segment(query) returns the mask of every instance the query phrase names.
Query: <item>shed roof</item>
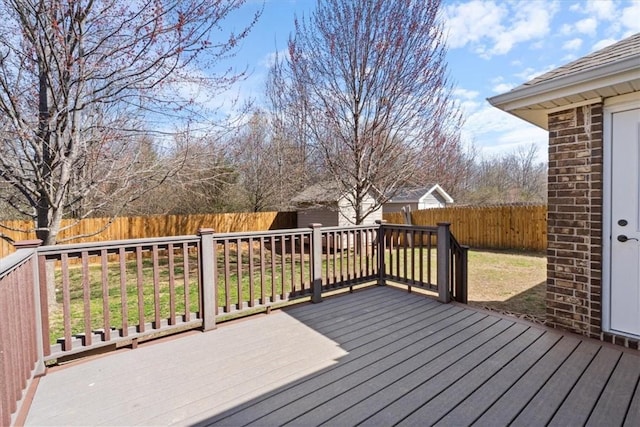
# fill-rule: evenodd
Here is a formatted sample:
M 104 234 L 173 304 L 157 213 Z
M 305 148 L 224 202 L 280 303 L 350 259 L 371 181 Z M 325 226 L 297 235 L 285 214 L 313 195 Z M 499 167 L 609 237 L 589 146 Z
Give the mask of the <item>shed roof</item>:
M 503 94 L 488 98 L 489 102 L 494 106 L 543 128 L 548 130 L 547 117 L 549 113 L 563 109 L 571 105 L 584 105 L 600 102 L 605 98 L 640 91 L 640 32 L 618 42 L 543 74 Z
M 343 193 L 340 187 L 337 183 L 331 181 L 314 184 L 308 187 L 291 199 L 294 204 L 320 204 L 335 203 L 342 197 Z
M 452 203 L 453 200 L 449 194 L 437 184 L 429 184 L 423 187 L 411 187 L 399 188 L 391 198 L 389 198 L 388 203 L 415 203 L 420 201 L 420 199 L 434 192 L 439 193 L 448 203 Z

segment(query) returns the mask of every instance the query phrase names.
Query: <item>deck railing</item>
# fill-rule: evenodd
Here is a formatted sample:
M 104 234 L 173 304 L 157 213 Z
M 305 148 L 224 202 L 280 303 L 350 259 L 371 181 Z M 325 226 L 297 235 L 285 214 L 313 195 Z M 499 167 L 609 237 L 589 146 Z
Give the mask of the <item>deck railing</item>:
M 138 339 L 171 331 L 200 327 L 203 323 L 199 281 L 201 239 L 197 236 L 181 236 L 177 237 L 142 239 L 39 247 L 38 252 L 40 275 L 41 309 L 44 314 L 42 340 L 44 344 L 45 361 L 121 342 L 136 343 Z
M 437 293 L 440 301 L 445 302 L 452 300 L 466 303 L 467 270 L 466 269 L 468 248 L 459 244 L 449 230 L 449 223 L 440 223 L 436 226 L 413 226 L 393 224 L 388 224 L 381 222 L 381 234 L 385 237 L 381 241 L 381 245 L 379 262 L 380 268 L 380 278 L 382 282 L 388 280 L 406 285 L 410 289 L 416 287 Z
M 17 251 L 9 256 L 0 260 L 0 425 L 9 425 L 15 422 L 16 415 L 21 408 L 27 391 L 35 377 L 44 373 L 44 363 L 42 342 L 39 338 L 41 334 L 41 318 L 39 308 L 38 274 L 36 252 L 33 248 L 35 242 L 23 242 L 17 245 Z
M 329 227 L 313 224 L 308 228 L 262 232 L 216 234 L 212 229 L 200 229 L 197 235 L 64 245 L 22 249 L 0 261 L 0 352 L 0 387 L 2 391 L 2 421 L 14 412 L 22 391 L 44 361 L 61 360 L 99 347 L 129 344 L 135 346 L 139 340 L 193 328 L 213 329 L 218 321 L 234 316 L 240 316 L 298 300 L 320 302 L 326 292 L 368 283 L 384 285 L 387 281 L 434 292 L 441 301 L 466 301 L 466 249 L 458 244 L 449 231 L 448 223 L 434 227 L 414 227 L 381 223 L 371 226 Z

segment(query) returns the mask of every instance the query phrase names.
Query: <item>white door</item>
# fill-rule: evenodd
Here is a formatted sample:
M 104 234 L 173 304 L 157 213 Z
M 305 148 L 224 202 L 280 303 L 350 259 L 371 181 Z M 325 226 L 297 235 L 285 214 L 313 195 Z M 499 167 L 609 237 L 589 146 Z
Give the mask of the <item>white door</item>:
M 611 119 L 611 150 L 612 156 L 611 179 L 611 257 L 610 305 L 609 309 L 611 329 L 625 334 L 640 335 L 640 163 L 640 109 L 631 110 L 613 113 Z

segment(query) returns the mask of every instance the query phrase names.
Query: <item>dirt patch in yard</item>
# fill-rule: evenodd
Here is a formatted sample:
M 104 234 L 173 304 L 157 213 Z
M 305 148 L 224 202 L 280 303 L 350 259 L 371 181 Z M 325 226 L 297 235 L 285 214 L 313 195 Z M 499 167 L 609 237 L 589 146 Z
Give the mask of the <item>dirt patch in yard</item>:
M 545 309 L 546 258 L 543 254 L 470 250 L 469 255 L 468 275 L 469 273 L 468 292 L 469 304 L 544 323 Z

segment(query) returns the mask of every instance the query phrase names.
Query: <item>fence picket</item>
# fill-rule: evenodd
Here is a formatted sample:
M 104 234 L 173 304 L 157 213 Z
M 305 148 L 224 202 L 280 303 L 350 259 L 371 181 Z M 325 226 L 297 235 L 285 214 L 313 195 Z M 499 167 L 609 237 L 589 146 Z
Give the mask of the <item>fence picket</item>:
M 547 205 L 526 205 L 521 206 L 451 207 L 436 209 L 428 209 L 411 212 L 412 224 L 418 226 L 426 226 L 440 222 L 450 222 L 451 230 L 461 244 L 478 248 L 531 250 L 542 251 L 546 249 L 547 243 Z M 382 215 L 388 223 L 401 224 L 405 223 L 402 216 L 396 213 Z
M 187 235 L 200 228 L 214 228 L 218 233 L 259 231 L 295 228 L 297 219 L 296 212 L 259 212 L 257 213 L 224 213 L 189 215 L 156 215 L 141 217 L 102 218 L 66 219 L 62 221 L 62 228 L 77 224 L 60 232 L 59 239 L 65 243 L 82 243 L 143 238 Z M 15 242 L 35 239 L 34 222 L 30 220 L 2 220 L 0 224 L 0 231 Z M 16 250 L 8 241 L 0 239 L 0 259 Z M 74 235 L 89 235 L 103 229 L 108 225 L 112 221 L 108 227 L 98 234 L 66 241 Z

